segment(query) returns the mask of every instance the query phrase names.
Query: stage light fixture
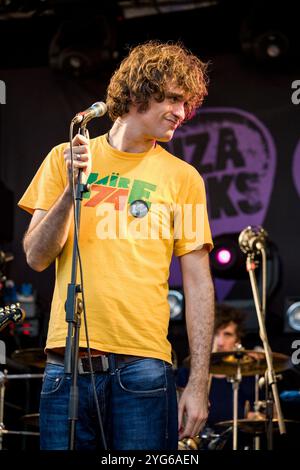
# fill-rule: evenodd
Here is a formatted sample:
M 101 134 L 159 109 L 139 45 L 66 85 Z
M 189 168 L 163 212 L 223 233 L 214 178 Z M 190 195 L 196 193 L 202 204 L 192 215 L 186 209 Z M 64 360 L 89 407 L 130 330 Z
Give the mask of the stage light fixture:
M 292 57 L 294 52 L 298 50 L 296 46 L 297 30 L 296 22 L 293 17 L 289 12 L 288 2 L 291 9 L 293 8 L 291 0 L 286 0 L 285 9 L 278 3 L 269 1 L 257 1 L 248 6 L 240 24 L 240 41 L 241 47 L 244 53 L 253 58 L 260 64 L 269 66 L 280 64 L 285 60 Z
M 246 256 L 240 249 L 238 241 L 239 233 L 231 233 L 229 234 L 225 234 L 214 237 L 214 248 L 210 254 L 210 261 L 212 273 L 214 277 L 222 279 L 239 280 L 249 280 L 249 275 L 246 268 Z M 269 238 L 266 245 L 267 263 L 267 289 L 268 297 L 274 294 L 280 284 L 281 278 L 281 263 L 277 247 Z M 258 273 L 259 285 L 261 278 L 261 262 L 258 265 Z
M 211 269 L 214 276 L 218 278 L 229 279 L 243 279 L 247 277 L 247 273 L 245 267 L 246 261 L 246 257 L 240 250 L 238 242 L 238 233 L 232 233 L 230 234 L 226 234 L 214 237 L 214 248 L 210 254 Z
M 276 31 L 270 30 L 271 31 L 266 31 L 256 37 L 253 42 L 253 49 L 254 55 L 258 61 L 265 62 L 271 62 L 282 58 L 286 56 L 289 50 L 289 41 L 285 34 L 280 31 Z
M 284 331 L 287 332 L 300 332 L 300 298 L 299 296 L 297 297 L 291 297 L 287 298 L 285 304 L 286 304 L 285 311 Z
M 70 75 L 79 76 L 87 75 L 103 68 L 105 64 L 116 58 L 116 37 L 115 26 L 111 17 L 95 13 L 95 16 L 84 16 L 81 18 L 75 18 L 62 22 L 52 39 L 49 48 L 49 64 L 54 70 L 66 73 Z M 80 34 L 75 33 L 78 29 L 78 25 L 80 25 Z
M 228 249 L 224 248 L 222 248 L 217 251 L 216 256 L 217 261 L 222 265 L 228 265 L 230 262 L 232 258 L 232 254 L 231 253 Z

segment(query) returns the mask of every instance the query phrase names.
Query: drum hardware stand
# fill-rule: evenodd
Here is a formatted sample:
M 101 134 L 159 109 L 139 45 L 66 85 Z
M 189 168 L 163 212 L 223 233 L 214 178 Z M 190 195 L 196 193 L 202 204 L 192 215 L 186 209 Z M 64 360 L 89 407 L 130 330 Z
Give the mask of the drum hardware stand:
M 7 374 L 7 370 L 4 370 L 4 372 L 0 371 L 0 450 L 4 449 L 3 448 L 3 434 L 27 435 L 30 436 L 39 436 L 40 433 L 28 431 L 11 431 L 5 429 L 4 420 L 4 409 L 5 387 L 5 381 L 13 379 L 21 379 L 42 378 L 44 374 Z
M 237 368 L 235 376 L 230 378 L 229 380 L 232 384 L 233 396 L 233 450 L 238 450 L 238 400 L 239 388 L 242 378 L 240 360 L 242 359 L 243 355 L 241 352 L 243 348 L 239 344 L 237 351 L 233 354 L 237 360 Z
M 0 450 L 2 450 L 3 446 L 3 432 L 5 428 L 4 425 L 4 405 L 5 387 L 5 383 L 7 372 L 5 369 L 4 373 L 0 371 Z
M 265 244 L 268 234 L 262 227 L 254 228 L 249 226 L 240 233 L 239 238 L 239 243 L 241 250 L 247 254 L 246 264 L 246 268 L 249 273 L 250 281 L 258 320 L 260 337 L 262 341 L 267 363 L 266 382 L 268 388 L 267 405 L 267 418 L 268 422 L 267 427 L 267 444 L 268 450 L 273 450 L 273 404 L 275 404 L 278 416 L 278 421 L 280 434 L 285 434 L 286 430 L 279 398 L 276 375 L 274 370 L 272 354 L 269 344 L 267 334 L 265 323 L 266 303 L 266 255 Z M 255 274 L 255 270 L 259 264 L 256 258 L 256 254 L 260 254 L 262 258 L 262 298 L 261 302 Z
M 259 374 L 256 374 L 255 377 L 255 394 L 254 409 L 255 413 L 259 413 Z M 260 436 L 257 436 L 257 434 L 254 438 L 254 450 L 260 450 Z

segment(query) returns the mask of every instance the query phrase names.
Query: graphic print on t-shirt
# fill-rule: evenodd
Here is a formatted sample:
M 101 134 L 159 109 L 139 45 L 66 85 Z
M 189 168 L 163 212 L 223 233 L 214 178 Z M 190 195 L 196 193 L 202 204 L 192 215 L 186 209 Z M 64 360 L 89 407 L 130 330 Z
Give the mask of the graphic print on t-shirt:
M 87 183 L 90 185 L 91 191 L 84 194 L 84 199 L 89 199 L 84 205 L 87 207 L 95 207 L 103 202 L 112 203 L 116 211 L 121 211 L 125 209 L 126 201 L 129 204 L 137 200 L 144 200 L 149 208 L 151 204 L 151 193 L 156 190 L 157 186 L 149 182 L 136 179 L 131 180 L 130 178 L 120 177 L 118 173 L 113 172 L 112 174 L 103 177 L 99 179 L 99 173 L 90 173 Z

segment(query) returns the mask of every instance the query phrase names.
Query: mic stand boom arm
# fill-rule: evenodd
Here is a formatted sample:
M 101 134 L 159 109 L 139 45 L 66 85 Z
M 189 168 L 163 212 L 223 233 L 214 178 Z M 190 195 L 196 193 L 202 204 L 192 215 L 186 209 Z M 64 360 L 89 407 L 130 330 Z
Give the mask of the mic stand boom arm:
M 267 365 L 267 373 L 268 383 L 271 388 L 278 416 L 279 430 L 281 434 L 285 434 L 286 430 L 279 398 L 276 375 L 274 369 L 271 351 L 268 340 L 265 323 L 264 312 L 265 305 L 261 305 L 259 298 L 259 292 L 254 271 L 256 268 L 256 264 L 254 260 L 254 253 L 248 252 L 246 264 L 250 279 L 259 326 L 260 336 L 263 344 Z M 272 411 L 269 416 L 268 431 L 268 450 L 272 450 Z M 266 259 L 266 255 L 264 246 L 261 246 L 259 251 L 263 252 L 263 260 Z M 263 270 L 267 267 L 263 266 Z M 263 292 L 263 297 L 266 295 Z

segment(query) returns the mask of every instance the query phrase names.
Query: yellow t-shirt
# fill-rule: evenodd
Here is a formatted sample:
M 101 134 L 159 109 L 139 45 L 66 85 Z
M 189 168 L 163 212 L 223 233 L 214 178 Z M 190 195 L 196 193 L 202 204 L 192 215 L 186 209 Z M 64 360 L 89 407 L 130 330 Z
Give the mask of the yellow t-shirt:
M 169 267 L 173 251 L 178 257 L 207 244 L 212 247 L 211 235 L 207 215 L 204 184 L 201 177 L 194 167 L 175 157 L 158 145 L 147 152 L 130 154 L 116 150 L 109 145 L 104 135 L 90 140 L 92 159 L 92 171 L 89 177 L 90 191 L 83 198 L 81 213 L 79 245 L 82 259 L 87 318 L 91 348 L 103 351 L 157 358 L 171 362 L 171 347 L 167 339 L 169 317 L 168 292 Z M 49 210 L 63 192 L 67 179 L 63 151 L 68 144 L 57 145 L 46 157 L 19 203 L 20 207 L 32 213 L 37 209 Z M 46 348 L 64 347 L 67 333 L 67 325 L 65 321 L 65 304 L 68 284 L 71 278 L 71 262 L 73 235 L 73 224 L 62 252 L 56 259 L 56 279 L 50 318 Z M 82 321 L 79 346 L 86 347 L 84 325 Z

